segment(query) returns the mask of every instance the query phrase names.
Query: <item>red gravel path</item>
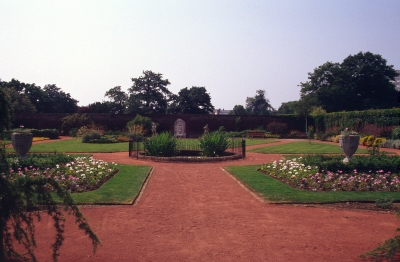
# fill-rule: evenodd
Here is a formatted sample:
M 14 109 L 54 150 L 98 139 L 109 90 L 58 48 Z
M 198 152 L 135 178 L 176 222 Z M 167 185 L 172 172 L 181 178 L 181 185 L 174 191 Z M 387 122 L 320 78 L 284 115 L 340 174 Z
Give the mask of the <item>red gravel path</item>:
M 249 153 L 245 160 L 207 164 L 166 163 L 146 162 L 128 158 L 128 153 L 113 153 L 111 154 L 94 154 L 94 158 L 126 164 L 151 165 L 155 168 L 141 197 L 134 206 L 102 206 L 81 208 L 94 230 L 101 239 L 103 244 L 93 256 L 89 239 L 76 229 L 72 217 L 67 218 L 68 224 L 65 233 L 66 240 L 62 247 L 60 261 L 295 261 L 358 261 L 358 255 L 375 247 L 383 240 L 393 236 L 400 223 L 393 214 L 388 214 L 366 211 L 335 210 L 320 208 L 312 208 L 274 205 L 262 201 L 220 168 L 229 165 L 239 165 L 260 164 L 280 158 L 280 156 Z M 45 218 L 37 226 L 38 249 L 37 254 L 40 261 L 51 261 L 49 246 L 55 238 L 51 220 Z

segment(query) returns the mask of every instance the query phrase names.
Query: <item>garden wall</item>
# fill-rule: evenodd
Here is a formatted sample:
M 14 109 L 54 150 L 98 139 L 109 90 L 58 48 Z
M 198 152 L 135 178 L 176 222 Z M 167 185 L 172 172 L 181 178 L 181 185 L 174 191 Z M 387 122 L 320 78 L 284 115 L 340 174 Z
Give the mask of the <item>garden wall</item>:
M 203 128 L 207 123 L 211 131 L 218 130 L 222 125 L 228 131 L 233 131 L 251 129 L 262 128 L 266 129 L 267 125 L 274 122 L 287 124 L 287 131 L 295 130 L 305 132 L 305 119 L 292 116 L 272 116 L 244 115 L 240 116 L 240 122 L 237 124 L 236 120 L 238 116 L 230 115 L 206 115 L 184 114 L 169 114 L 167 115 L 145 115 L 160 125 L 156 128 L 158 132 L 165 131 L 169 131 L 173 132 L 174 126 L 174 122 L 179 118 L 186 122 L 186 132 L 188 137 L 197 137 L 203 133 Z M 69 114 L 14 114 L 13 119 L 13 129 L 22 125 L 26 128 L 45 129 L 56 129 L 61 130 L 62 123 L 61 119 Z M 121 130 L 125 129 L 127 122 L 133 119 L 137 115 L 123 114 L 114 115 L 106 114 L 88 114 L 96 124 L 104 125 L 111 130 Z M 309 118 L 309 125 L 313 124 Z
M 400 123 L 400 108 L 395 108 L 393 109 L 369 110 L 360 111 L 338 112 L 323 114 L 314 116 L 314 119 L 317 131 L 327 132 L 330 131 L 343 130 L 347 128 L 354 130 L 362 134 L 366 134 L 381 137 L 387 137 L 392 132 L 394 128 L 398 127 Z

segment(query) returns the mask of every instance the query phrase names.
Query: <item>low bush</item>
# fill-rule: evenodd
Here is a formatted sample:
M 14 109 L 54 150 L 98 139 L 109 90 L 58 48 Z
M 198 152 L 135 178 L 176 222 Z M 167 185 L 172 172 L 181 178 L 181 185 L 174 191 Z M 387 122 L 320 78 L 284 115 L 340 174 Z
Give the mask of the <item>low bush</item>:
M 326 140 L 330 137 L 333 137 L 338 135 L 340 134 L 336 131 L 330 131 L 328 132 L 327 132 L 323 134 L 320 135 L 320 140 L 323 141 L 328 141 Z
M 91 143 L 91 141 L 100 139 L 101 138 L 101 134 L 97 132 L 91 132 L 90 134 L 86 134 L 82 136 L 82 143 Z
M 263 164 L 259 170 L 295 188 L 316 191 L 371 191 L 394 192 L 400 192 L 400 177 L 396 174 L 381 170 L 374 172 L 370 171 L 366 172 L 360 172 L 355 169 L 349 172 L 345 172 L 341 170 L 321 170 L 321 166 L 313 166 L 304 164 L 302 158 L 276 162 L 268 164 Z
M 50 139 L 57 139 L 59 138 L 59 134 L 58 130 L 54 129 L 31 129 L 30 131 L 33 135 L 33 137 L 46 137 Z
M 343 163 L 343 156 L 335 156 L 323 155 L 319 154 L 317 155 L 307 155 L 302 157 L 300 161 L 303 164 L 307 166 L 318 166 L 320 172 L 326 171 L 328 170 L 332 172 L 340 171 L 345 172 L 353 172 L 355 169 L 358 172 L 376 172 L 382 170 L 386 172 L 393 172 L 397 173 L 400 172 L 400 158 L 397 156 L 388 155 L 366 156 L 353 156 L 351 161 L 347 163 Z
M 145 154 L 148 155 L 153 156 L 157 156 L 168 157 L 176 155 L 179 152 L 178 147 L 178 142 L 177 138 L 172 135 L 171 133 L 167 132 L 163 132 L 161 133 L 156 135 L 144 141 Z
M 378 208 L 385 209 L 391 209 L 392 207 L 393 200 L 392 200 L 385 198 L 380 198 L 375 201 L 375 203 Z
M 244 130 L 239 132 L 234 132 L 232 131 L 227 133 L 229 137 L 244 137 L 242 138 L 248 137 L 248 130 Z
M 272 122 L 266 126 L 267 130 L 267 131 L 273 134 L 277 134 L 282 136 L 287 134 L 287 124 L 284 123 Z
M 389 139 L 385 141 L 381 144 L 382 149 L 383 148 L 391 148 L 400 149 L 400 139 L 392 140 L 393 139 Z
M 303 138 L 301 139 L 307 138 L 307 135 L 301 132 L 296 130 L 291 130 L 293 131 L 290 131 L 287 137 L 290 138 Z
M 58 153 L 52 154 L 27 154 L 25 159 L 20 159 L 18 155 L 14 153 L 9 153 L 11 154 L 7 154 L 7 161 L 11 169 L 15 170 L 29 168 L 35 168 L 40 169 L 53 168 L 60 165 L 73 161 L 75 159 L 71 156 L 67 155 Z
M 112 163 L 110 164 L 100 160 L 96 160 L 92 158 L 78 157 L 62 164 L 57 164 L 51 168 L 36 168 L 41 164 L 36 162 L 35 165 L 19 169 L 13 169 L 10 174 L 9 180 L 19 179 L 17 178 L 23 176 L 33 177 L 37 179 L 42 178 L 51 178 L 57 181 L 61 187 L 71 192 L 82 192 L 96 189 L 117 172 L 116 164 Z M 46 189 L 50 191 L 54 191 L 54 189 L 51 185 L 46 184 Z
M 391 139 L 395 140 L 400 139 L 400 127 L 396 127 L 392 132 L 391 135 Z
M 203 155 L 209 157 L 221 156 L 226 150 L 230 146 L 230 142 L 229 137 L 227 133 L 223 132 L 216 131 L 205 135 L 199 139 L 200 145 L 201 150 Z

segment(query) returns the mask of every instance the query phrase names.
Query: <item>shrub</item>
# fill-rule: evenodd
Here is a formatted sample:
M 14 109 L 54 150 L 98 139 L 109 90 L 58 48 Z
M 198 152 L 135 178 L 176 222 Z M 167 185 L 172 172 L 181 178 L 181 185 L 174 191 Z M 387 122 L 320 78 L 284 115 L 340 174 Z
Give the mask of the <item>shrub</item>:
M 328 132 L 327 132 L 321 135 L 320 137 L 321 141 L 328 141 L 326 140 L 330 137 L 332 137 L 340 134 L 336 131 L 330 131 Z
M 202 154 L 208 157 L 213 157 L 222 155 L 230 145 L 229 137 L 227 133 L 223 132 L 215 131 L 205 135 L 201 138 L 199 139 L 200 145 L 201 151 L 202 149 Z
M 385 209 L 391 209 L 392 207 L 393 200 L 390 200 L 386 198 L 380 198 L 375 201 L 375 203 L 378 208 Z
M 126 136 L 122 135 L 120 135 L 115 139 L 119 142 L 129 142 L 130 140 L 130 138 Z
M 392 132 L 391 135 L 391 139 L 396 140 L 396 139 L 400 139 L 400 127 L 396 127 Z
M 287 133 L 287 124 L 283 123 L 273 122 L 267 125 L 267 130 L 271 133 L 273 134 L 284 135 Z
M 306 155 L 301 159 L 301 163 L 307 166 L 318 166 L 321 173 L 322 170 L 335 172 L 340 170 L 342 172 L 353 172 L 355 169 L 358 172 L 376 172 L 382 170 L 389 172 L 396 173 L 400 171 L 400 158 L 397 156 L 382 155 L 374 156 L 353 156 L 351 161 L 347 163 L 343 163 L 343 156 L 333 156 L 323 155 L 317 154 L 319 155 Z
M 97 132 L 92 132 L 89 134 L 87 134 L 82 137 L 82 143 L 91 143 L 91 141 L 96 140 L 102 139 L 101 138 L 101 134 Z
M 72 161 L 75 159 L 71 156 L 67 155 L 58 153 L 52 154 L 27 154 L 25 159 L 20 159 L 18 155 L 14 153 L 10 154 L 7 154 L 7 161 L 9 164 L 10 168 L 14 170 L 18 170 L 19 168 L 24 169 L 30 167 L 32 167 L 40 169 L 53 168 L 59 165 L 67 163 Z
M 145 151 L 146 154 L 152 156 L 157 156 L 168 157 L 176 155 L 179 152 L 178 147 L 178 142 L 176 138 L 171 133 L 167 132 L 163 132 L 161 133 L 156 135 L 152 137 L 147 139 L 144 143 Z
M 288 137 L 289 138 L 306 138 L 307 136 L 307 135 L 301 132 L 296 130 L 293 130 L 289 132 Z
M 400 149 L 400 139 L 395 140 L 387 139 L 389 140 L 385 140 L 381 145 L 381 147 L 386 148 L 391 148 Z
M 59 138 L 59 134 L 58 130 L 54 129 L 32 129 L 30 130 L 33 135 L 33 137 L 46 137 L 50 139 L 57 139 Z
M 268 138 L 280 138 L 280 135 L 276 134 L 268 134 L 270 133 L 264 135 L 266 136 L 263 137 Z
M 142 116 L 141 115 L 137 114 L 135 118 L 127 123 L 127 128 L 130 133 L 139 133 L 139 130 L 140 132 L 140 133 L 144 134 L 148 133 L 151 129 L 152 125 L 153 122 L 151 118 Z M 140 130 L 139 129 L 140 126 Z
M 229 137 L 248 137 L 248 130 L 243 130 L 245 131 L 236 132 L 232 132 L 232 131 L 227 133 Z
M 69 132 L 72 128 L 76 128 L 78 129 L 83 126 L 89 126 L 95 123 L 93 121 L 87 114 L 71 114 L 73 115 L 69 115 L 61 119 L 62 123 L 62 129 L 64 134 L 69 134 Z

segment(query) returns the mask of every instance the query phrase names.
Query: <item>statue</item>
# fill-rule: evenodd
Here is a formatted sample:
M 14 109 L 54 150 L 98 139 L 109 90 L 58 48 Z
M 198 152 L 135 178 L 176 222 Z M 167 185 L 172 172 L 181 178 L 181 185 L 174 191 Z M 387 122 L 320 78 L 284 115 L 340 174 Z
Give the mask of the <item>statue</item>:
M 209 134 L 209 130 L 210 131 L 207 123 L 204 127 L 204 135 L 205 135 Z
M 156 128 L 157 128 L 155 123 L 153 121 L 152 125 L 152 129 L 151 127 L 152 133 L 152 135 L 155 136 L 156 134 Z

